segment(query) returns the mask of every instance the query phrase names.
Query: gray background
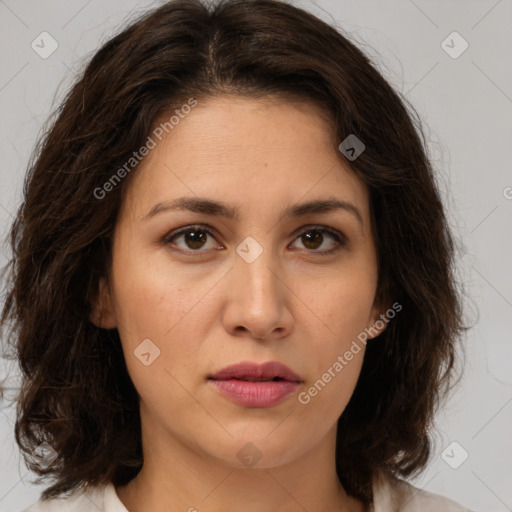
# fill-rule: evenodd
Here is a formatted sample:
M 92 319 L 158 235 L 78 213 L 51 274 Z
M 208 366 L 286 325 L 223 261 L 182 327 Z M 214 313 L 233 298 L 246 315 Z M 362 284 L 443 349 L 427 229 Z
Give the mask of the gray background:
M 425 473 L 410 482 L 434 493 L 445 495 L 477 511 L 512 512 L 512 325 L 511 230 L 512 208 L 512 176 L 509 152 L 512 141 L 512 0 L 387 0 L 319 0 L 315 3 L 305 0 L 298 3 L 320 17 L 345 29 L 375 61 L 384 76 L 410 100 L 425 121 L 431 152 L 452 224 L 460 241 L 459 271 L 470 297 L 468 308 L 476 324 L 467 337 L 465 375 L 438 419 L 436 452 Z M 162 2 L 78 0 L 15 1 L 0 0 L 0 109 L 0 234 L 3 239 L 21 198 L 22 183 L 29 155 L 50 111 L 61 101 L 76 73 L 100 45 L 136 15 Z M 31 484 L 34 477 L 21 462 L 13 434 L 14 408 L 5 408 L 5 399 L 0 406 L 1 474 L 0 483 L 0 511 L 18 512 L 37 500 L 43 487 Z M 45 30 L 59 43 L 55 53 L 43 59 L 30 45 Z M 450 35 L 455 30 L 470 45 L 457 59 L 446 53 L 460 50 L 462 40 Z M 2 361 L 0 380 L 8 375 L 8 366 Z M 6 249 L 2 249 L 0 264 L 6 263 Z M 461 464 L 466 451 L 469 457 Z

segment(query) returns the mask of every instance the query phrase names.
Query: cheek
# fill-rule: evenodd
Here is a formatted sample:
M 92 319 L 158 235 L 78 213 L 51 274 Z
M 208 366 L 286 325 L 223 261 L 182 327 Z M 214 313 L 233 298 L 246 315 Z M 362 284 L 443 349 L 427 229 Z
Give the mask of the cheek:
M 338 349 L 355 337 L 368 326 L 368 322 L 372 311 L 376 288 L 376 278 L 365 271 L 361 272 L 347 270 L 327 278 L 322 282 L 316 282 L 316 292 L 305 284 L 301 295 L 309 298 L 309 306 L 313 316 L 317 317 L 323 324 L 322 329 L 328 336 L 327 346 L 331 346 L 333 350 Z
M 309 343 L 307 350 L 310 355 L 308 359 L 311 370 L 299 402 L 315 410 L 315 416 L 328 423 L 336 421 L 342 413 L 349 401 L 357 384 L 363 363 L 366 345 L 356 337 L 364 330 L 367 315 L 364 310 L 359 309 L 352 294 L 344 309 L 342 302 L 332 308 L 330 318 L 327 322 L 329 329 L 324 329 L 325 335 L 314 337 L 314 344 Z
M 310 353 L 311 374 L 308 385 L 313 387 L 308 393 L 312 400 L 318 401 L 317 406 L 325 412 L 336 402 L 335 408 L 343 408 L 349 400 L 360 374 L 366 346 L 358 337 L 367 328 L 372 309 L 375 290 L 374 277 L 366 272 L 345 272 L 325 281 L 320 287 L 316 297 L 309 292 L 310 301 L 308 307 L 311 320 L 309 340 L 304 348 Z M 302 293 L 307 297 L 305 288 Z
M 204 300 L 206 284 L 202 282 L 194 286 L 186 286 L 186 279 L 183 275 L 161 265 L 155 265 L 146 258 L 136 258 L 133 254 L 128 258 L 120 251 L 114 263 L 113 283 L 114 287 L 117 320 L 124 353 L 129 371 L 136 386 L 142 395 L 145 389 L 149 395 L 155 386 L 159 389 L 168 389 L 173 380 L 167 371 L 181 381 L 186 381 L 193 373 L 201 343 L 204 338 L 202 317 L 206 317 L 204 309 L 209 301 Z M 144 365 L 139 356 L 148 352 L 151 354 L 145 358 L 153 362 L 148 366 Z
M 187 386 L 187 380 L 194 370 L 194 366 L 197 362 L 194 356 L 198 348 L 191 343 L 195 339 L 202 339 L 189 330 L 192 326 L 187 313 L 196 301 L 168 277 L 156 272 L 149 267 L 132 265 L 120 265 L 114 281 L 116 297 L 116 312 L 123 351 L 129 375 L 140 397 L 154 411 L 175 410 L 170 404 L 188 403 L 190 398 L 180 384 Z
M 159 268 L 154 262 L 144 256 L 144 252 L 138 248 L 121 242 L 117 248 L 113 263 L 113 283 L 115 296 L 116 316 L 121 328 L 125 328 L 125 333 L 130 339 L 131 344 L 146 338 L 161 339 L 186 312 L 187 308 L 187 294 L 182 292 L 178 278 L 175 273 L 169 272 L 164 268 Z

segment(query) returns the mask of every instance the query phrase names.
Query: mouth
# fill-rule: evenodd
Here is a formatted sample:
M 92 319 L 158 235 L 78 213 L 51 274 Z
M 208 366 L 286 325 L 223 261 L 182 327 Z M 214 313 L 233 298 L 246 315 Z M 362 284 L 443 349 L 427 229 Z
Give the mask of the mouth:
M 304 382 L 300 376 L 287 366 L 276 361 L 272 361 L 261 364 L 250 362 L 244 362 L 228 366 L 220 371 L 208 376 L 208 380 L 235 380 L 251 382 L 273 382 L 286 381 L 300 383 Z
M 271 379 L 263 378 L 257 378 L 247 377 L 237 378 L 233 377 L 229 379 L 225 379 L 225 378 L 221 379 L 217 378 L 209 377 L 210 380 L 236 380 L 250 382 L 273 382 L 287 380 L 280 377 L 275 377 Z
M 274 406 L 282 402 L 294 393 L 300 385 L 299 383 L 277 378 L 272 380 L 251 380 L 233 379 L 221 380 L 209 379 L 208 383 L 225 398 L 241 406 L 248 408 L 266 408 Z

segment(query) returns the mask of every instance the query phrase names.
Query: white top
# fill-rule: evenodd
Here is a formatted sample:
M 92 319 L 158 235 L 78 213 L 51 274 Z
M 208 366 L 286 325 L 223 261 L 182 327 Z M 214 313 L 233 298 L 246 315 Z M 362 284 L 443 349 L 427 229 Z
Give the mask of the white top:
M 391 476 L 378 481 L 374 480 L 373 487 L 374 502 L 370 507 L 369 512 L 413 512 L 474 512 L 445 497 L 422 490 L 401 479 Z M 21 512 L 99 512 L 129 512 L 120 500 L 112 483 L 102 487 L 92 487 L 88 489 L 83 489 L 66 498 L 56 498 L 45 502 L 39 501 Z

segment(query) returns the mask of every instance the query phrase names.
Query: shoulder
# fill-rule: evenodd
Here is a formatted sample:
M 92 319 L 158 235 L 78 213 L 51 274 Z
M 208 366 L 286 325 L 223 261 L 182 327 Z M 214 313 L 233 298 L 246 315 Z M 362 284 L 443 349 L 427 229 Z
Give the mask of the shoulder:
M 446 497 L 420 489 L 405 481 L 390 474 L 377 476 L 374 479 L 373 488 L 374 500 L 372 512 L 390 512 L 398 509 L 402 512 L 474 512 Z
M 78 490 L 66 497 L 56 498 L 42 501 L 42 499 L 20 512 L 98 512 L 98 510 L 106 512 L 118 512 L 118 508 L 110 509 L 105 506 L 106 502 L 105 498 L 108 493 L 109 486 L 99 486 L 97 487 L 89 487 Z

